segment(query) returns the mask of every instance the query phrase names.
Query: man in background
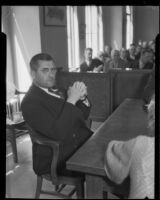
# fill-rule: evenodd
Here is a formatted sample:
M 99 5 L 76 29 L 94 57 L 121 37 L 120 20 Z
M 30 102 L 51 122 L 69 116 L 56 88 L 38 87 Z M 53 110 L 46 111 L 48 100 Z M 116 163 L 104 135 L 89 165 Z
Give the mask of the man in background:
M 103 65 L 103 62 L 98 59 L 93 59 L 92 56 L 92 52 L 93 52 L 92 48 L 86 48 L 84 52 L 85 60 L 80 66 L 80 72 L 82 72 L 93 71 L 91 72 L 96 71 L 96 67 L 97 68 L 102 65 Z

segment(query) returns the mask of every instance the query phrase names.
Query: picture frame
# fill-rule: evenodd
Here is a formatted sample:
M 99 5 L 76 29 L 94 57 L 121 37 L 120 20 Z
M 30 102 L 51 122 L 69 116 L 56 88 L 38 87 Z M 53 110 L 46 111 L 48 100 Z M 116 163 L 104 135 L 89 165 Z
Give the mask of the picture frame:
M 47 26 L 57 26 L 61 27 L 62 25 L 62 27 L 66 26 L 66 6 L 44 6 L 44 25 Z

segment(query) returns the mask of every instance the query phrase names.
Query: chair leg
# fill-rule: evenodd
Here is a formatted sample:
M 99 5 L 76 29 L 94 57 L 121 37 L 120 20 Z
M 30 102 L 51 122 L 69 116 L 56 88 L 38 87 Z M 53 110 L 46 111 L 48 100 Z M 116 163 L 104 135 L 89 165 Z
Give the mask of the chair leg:
M 18 159 L 17 150 L 16 137 L 14 132 L 13 130 L 12 135 L 11 142 L 13 154 L 15 164 L 16 163 L 18 163 Z
M 80 182 L 82 183 L 78 183 L 76 186 L 77 199 L 84 199 L 84 182 Z
M 43 178 L 41 176 L 37 176 L 37 183 L 36 190 L 35 199 L 39 199 L 40 193 L 41 191 Z

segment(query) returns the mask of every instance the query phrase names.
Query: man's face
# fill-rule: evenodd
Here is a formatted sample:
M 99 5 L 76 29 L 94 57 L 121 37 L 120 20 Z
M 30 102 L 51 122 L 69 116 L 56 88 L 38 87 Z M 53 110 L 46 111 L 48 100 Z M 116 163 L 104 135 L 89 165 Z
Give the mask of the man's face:
M 120 55 L 118 51 L 114 51 L 111 53 L 111 57 L 114 61 L 118 61 L 120 56 Z
M 105 46 L 105 49 L 104 49 L 106 53 L 110 54 L 111 52 L 111 48 L 109 46 Z
M 134 55 L 136 50 L 135 46 L 130 46 L 130 47 L 129 51 L 130 55 Z
M 32 71 L 32 76 L 33 80 L 38 86 L 46 88 L 53 87 L 55 84 L 55 78 L 57 69 L 54 63 L 52 62 L 54 61 L 46 61 L 40 60 L 38 61 L 39 67 L 38 66 L 37 71 Z
M 88 50 L 86 50 L 85 53 L 85 59 L 87 60 L 91 60 L 92 58 L 92 51 Z

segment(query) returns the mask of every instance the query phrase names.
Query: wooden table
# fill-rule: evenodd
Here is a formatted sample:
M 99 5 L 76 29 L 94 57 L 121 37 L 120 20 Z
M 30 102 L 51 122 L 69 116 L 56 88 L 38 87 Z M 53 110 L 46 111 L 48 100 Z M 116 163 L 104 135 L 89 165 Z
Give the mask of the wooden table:
M 124 101 L 112 114 L 96 131 L 88 141 L 82 146 L 80 148 L 67 162 L 67 169 L 80 172 L 85 173 L 86 181 L 86 198 L 91 199 L 103 199 L 103 195 L 104 187 L 105 185 L 106 190 L 111 192 L 113 187 L 110 180 L 107 177 L 104 168 L 104 157 L 105 153 L 108 143 L 112 140 L 120 140 L 125 141 L 135 137 L 139 135 L 146 135 L 148 130 L 147 127 L 147 113 L 142 109 L 143 101 L 138 99 L 125 99 Z

